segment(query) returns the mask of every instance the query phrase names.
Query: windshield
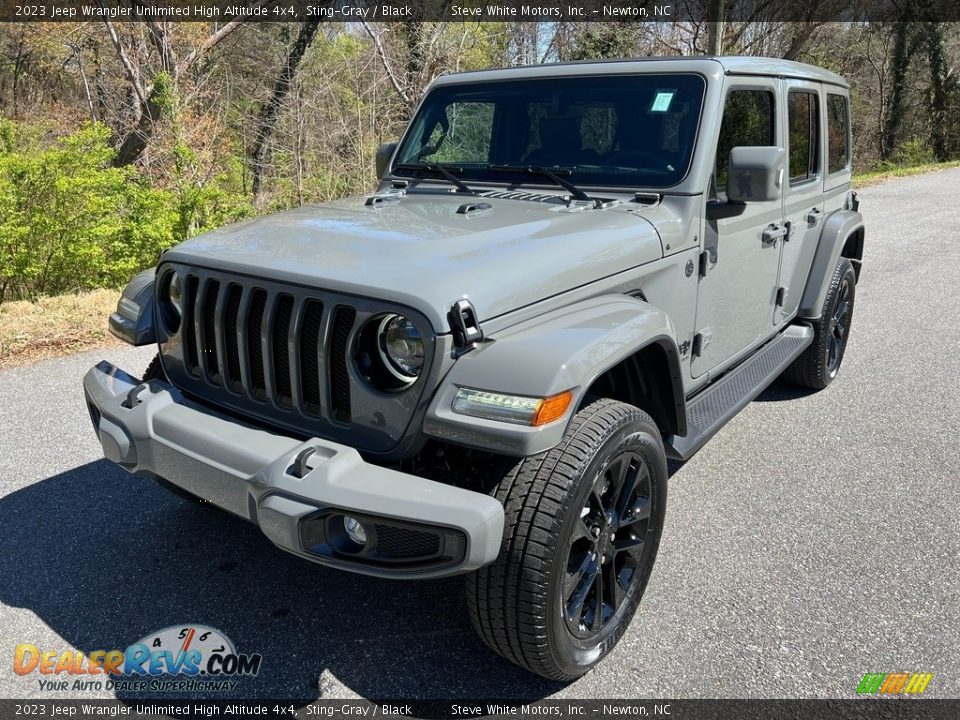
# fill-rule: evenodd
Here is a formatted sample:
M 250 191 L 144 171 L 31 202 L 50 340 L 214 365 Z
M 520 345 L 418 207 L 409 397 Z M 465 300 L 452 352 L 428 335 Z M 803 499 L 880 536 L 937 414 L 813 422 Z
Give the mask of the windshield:
M 411 164 L 434 163 L 453 169 L 461 180 L 503 182 L 506 176 L 491 166 L 534 166 L 569 171 L 564 178 L 578 185 L 612 187 L 670 187 L 685 177 L 693 150 L 705 84 L 701 76 L 690 74 L 655 75 L 539 78 L 438 86 L 425 98 L 396 156 L 393 174 L 405 177 L 425 177 Z M 551 184 L 518 171 L 508 182 Z

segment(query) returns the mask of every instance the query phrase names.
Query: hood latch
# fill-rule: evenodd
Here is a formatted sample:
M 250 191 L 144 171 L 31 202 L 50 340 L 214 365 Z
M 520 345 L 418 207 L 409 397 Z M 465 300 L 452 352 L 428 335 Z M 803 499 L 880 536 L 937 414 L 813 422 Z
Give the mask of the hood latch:
M 476 310 L 470 301 L 466 299 L 461 299 L 454 304 L 448 314 L 448 321 L 454 336 L 455 347 L 462 348 L 468 347 L 483 340 L 483 333 L 479 326 Z

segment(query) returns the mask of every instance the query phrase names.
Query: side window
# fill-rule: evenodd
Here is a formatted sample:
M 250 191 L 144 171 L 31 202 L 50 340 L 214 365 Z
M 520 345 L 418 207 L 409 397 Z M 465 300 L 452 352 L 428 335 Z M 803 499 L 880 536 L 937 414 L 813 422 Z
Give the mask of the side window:
M 715 188 L 718 198 L 725 199 L 729 172 L 729 153 L 736 146 L 772 146 L 774 142 L 774 94 L 767 90 L 734 89 L 728 93 L 725 103 L 723 117 L 718 142 L 715 176 Z
M 827 130 L 828 152 L 828 171 L 832 173 L 844 170 L 849 166 L 850 152 L 848 140 L 849 134 L 847 97 L 835 94 L 827 94 Z
M 789 156 L 789 176 L 791 184 L 801 183 L 817 176 L 819 169 L 819 114 L 818 97 L 814 92 L 800 91 L 791 91 L 788 96 Z

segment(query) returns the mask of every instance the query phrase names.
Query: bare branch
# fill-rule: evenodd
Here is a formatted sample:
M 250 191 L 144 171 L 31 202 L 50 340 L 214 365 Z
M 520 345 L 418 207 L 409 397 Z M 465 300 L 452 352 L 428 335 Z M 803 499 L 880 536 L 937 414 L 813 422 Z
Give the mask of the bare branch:
M 109 20 L 104 20 L 106 27 L 130 82 L 142 106 L 147 105 L 147 93 L 140 80 L 139 73 L 136 68 L 132 63 L 127 53 L 112 24 Z
M 410 99 L 407 93 L 400 84 L 394 72 L 391 67 L 381 40 L 380 34 L 374 32 L 370 26 L 366 21 L 360 20 L 363 26 L 375 44 L 376 53 L 393 87 L 398 94 L 406 103 L 410 103 Z
M 168 72 L 173 72 L 176 68 L 176 64 L 174 55 L 166 29 L 162 27 L 155 21 L 148 19 L 147 24 L 153 44 L 160 56 L 163 69 Z
M 212 49 L 246 22 L 246 18 L 242 18 L 228 23 L 212 34 L 199 46 L 192 51 L 184 58 L 175 65 L 177 75 L 186 71 L 206 53 Z M 250 8 L 253 8 L 272 4 L 272 0 L 261 0 Z

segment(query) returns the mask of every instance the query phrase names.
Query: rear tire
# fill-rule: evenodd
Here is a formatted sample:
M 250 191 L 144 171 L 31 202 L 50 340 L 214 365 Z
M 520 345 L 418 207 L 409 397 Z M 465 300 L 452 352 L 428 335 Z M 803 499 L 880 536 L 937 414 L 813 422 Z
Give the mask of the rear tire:
M 500 554 L 493 563 L 466 577 L 468 609 L 475 631 L 488 646 L 503 657 L 545 678 L 564 681 L 579 677 L 603 659 L 618 642 L 631 621 L 650 576 L 659 544 L 665 511 L 667 480 L 666 456 L 659 431 L 650 417 L 636 407 L 607 399 L 592 400 L 575 415 L 560 444 L 546 453 L 519 460 L 499 482 L 494 492 L 505 508 L 505 525 Z
M 800 386 L 818 390 L 825 388 L 836 377 L 843 359 L 851 328 L 856 290 L 856 272 L 849 258 L 840 257 L 838 261 L 825 299 L 820 318 L 812 323 L 815 333 L 813 343 L 787 368 L 782 377 L 786 380 Z

